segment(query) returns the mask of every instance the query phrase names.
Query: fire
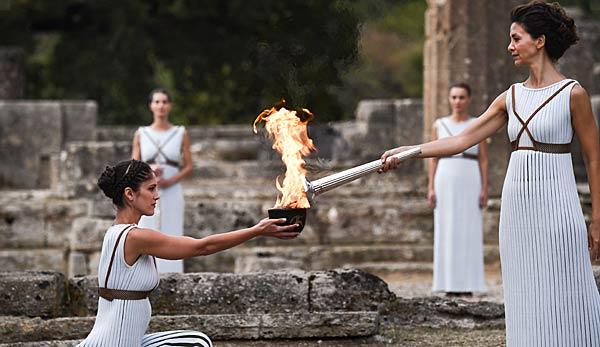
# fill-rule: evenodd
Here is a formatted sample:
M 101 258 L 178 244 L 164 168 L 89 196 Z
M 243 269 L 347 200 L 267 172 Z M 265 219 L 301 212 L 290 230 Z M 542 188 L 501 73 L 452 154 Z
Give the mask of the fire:
M 306 173 L 304 157 L 316 149 L 312 140 L 308 137 L 307 128 L 307 124 L 313 119 L 313 114 L 306 109 L 303 109 L 299 116 L 296 111 L 291 111 L 282 107 L 278 110 L 274 108 L 263 111 L 255 120 L 253 126 L 254 133 L 257 133 L 257 124 L 264 120 L 266 129 L 269 137 L 273 142 L 272 148 L 279 152 L 286 167 L 285 175 L 282 183 L 279 182 L 279 176 L 276 180 L 276 187 L 282 193 L 277 199 L 275 208 L 309 208 L 310 205 L 303 187 L 303 179 Z

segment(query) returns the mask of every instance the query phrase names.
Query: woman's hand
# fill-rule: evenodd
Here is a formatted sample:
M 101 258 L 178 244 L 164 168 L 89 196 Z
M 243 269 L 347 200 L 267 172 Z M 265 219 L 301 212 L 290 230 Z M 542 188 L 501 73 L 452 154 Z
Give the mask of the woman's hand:
M 487 207 L 488 203 L 488 194 L 487 189 L 482 189 L 480 193 L 479 200 L 479 205 L 481 209 L 483 209 Z
M 593 262 L 599 260 L 600 260 L 600 221 L 590 223 L 588 230 L 588 245 L 590 252 L 591 261 Z
M 162 176 L 163 172 L 163 168 L 161 165 L 157 164 L 154 164 L 150 165 L 150 167 L 153 171 L 156 177 L 157 178 L 163 177 Z
M 286 218 L 275 219 L 271 219 L 265 218 L 255 225 L 257 229 L 260 236 L 267 236 L 274 237 L 282 239 L 292 239 L 298 236 L 301 233 L 293 231 L 299 227 L 299 224 L 287 225 L 279 225 L 286 222 Z
M 378 171 L 379 173 L 388 171 L 396 168 L 400 166 L 401 162 L 398 158 L 392 157 L 394 155 L 403 151 L 410 149 L 410 147 L 405 146 L 401 146 L 387 151 L 383 153 L 381 157 L 382 167 Z
M 173 178 L 165 179 L 167 178 L 160 178 L 157 183 L 158 183 L 159 188 L 167 188 L 177 183 Z
M 430 188 L 428 191 L 427 199 L 430 207 L 435 209 L 437 200 L 436 198 L 436 194 L 434 189 Z

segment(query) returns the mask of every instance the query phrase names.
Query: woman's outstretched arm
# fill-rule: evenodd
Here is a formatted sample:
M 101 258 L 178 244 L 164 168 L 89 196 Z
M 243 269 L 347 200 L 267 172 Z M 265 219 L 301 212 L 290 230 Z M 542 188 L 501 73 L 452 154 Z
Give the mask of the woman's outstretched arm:
M 423 158 L 451 156 L 459 153 L 491 136 L 507 123 L 506 102 L 506 91 L 496 98 L 486 111 L 462 132 L 456 136 L 448 137 L 419 145 L 421 152 L 419 157 Z M 416 146 L 402 146 L 386 151 L 381 157 L 383 165 L 382 171 L 385 171 L 396 168 L 400 163 L 399 159 L 393 158 L 388 159 L 390 156 Z
M 125 259 L 128 264 L 132 265 L 139 256 L 143 254 L 153 255 L 159 258 L 172 260 L 181 259 L 212 254 L 234 247 L 258 236 L 270 236 L 285 239 L 289 239 L 297 237 L 300 234 L 292 231 L 298 227 L 297 224 L 286 226 L 278 225 L 278 223 L 283 223 L 286 219 L 264 219 L 253 227 L 227 232 L 210 235 L 200 239 L 184 236 L 171 236 L 151 229 L 135 228 L 128 233 L 125 243 Z

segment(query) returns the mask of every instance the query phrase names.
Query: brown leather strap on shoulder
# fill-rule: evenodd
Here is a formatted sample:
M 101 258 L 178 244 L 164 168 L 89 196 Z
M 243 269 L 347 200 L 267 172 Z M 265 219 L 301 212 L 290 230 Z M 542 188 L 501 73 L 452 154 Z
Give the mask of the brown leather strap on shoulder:
M 135 291 L 125 290 L 111 289 L 99 287 L 98 292 L 99 296 L 109 301 L 116 299 L 123 300 L 140 300 L 148 298 L 152 291 L 153 290 L 147 291 Z
M 439 121 L 442 126 L 443 126 L 445 130 L 449 135 L 450 136 L 454 136 L 447 126 L 443 121 L 441 118 Z
M 113 262 L 115 257 L 117 247 L 118 247 L 119 242 L 122 235 L 126 230 L 132 226 L 132 224 L 128 225 L 120 232 L 118 236 L 115 244 L 113 250 L 109 264 L 107 272 L 105 279 L 104 287 L 106 288 L 111 271 Z

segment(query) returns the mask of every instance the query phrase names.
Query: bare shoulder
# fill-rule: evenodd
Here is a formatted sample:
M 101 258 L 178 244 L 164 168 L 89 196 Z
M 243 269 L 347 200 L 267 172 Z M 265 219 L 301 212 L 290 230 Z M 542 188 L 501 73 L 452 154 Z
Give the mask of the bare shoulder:
M 571 92 L 570 96 L 572 101 L 584 101 L 590 98 L 587 92 L 584 87 L 583 88 L 579 83 L 575 84 L 571 90 Z
M 138 244 L 146 244 L 156 242 L 161 240 L 165 235 L 161 233 L 152 229 L 136 227 L 129 232 L 128 239 L 131 242 Z

